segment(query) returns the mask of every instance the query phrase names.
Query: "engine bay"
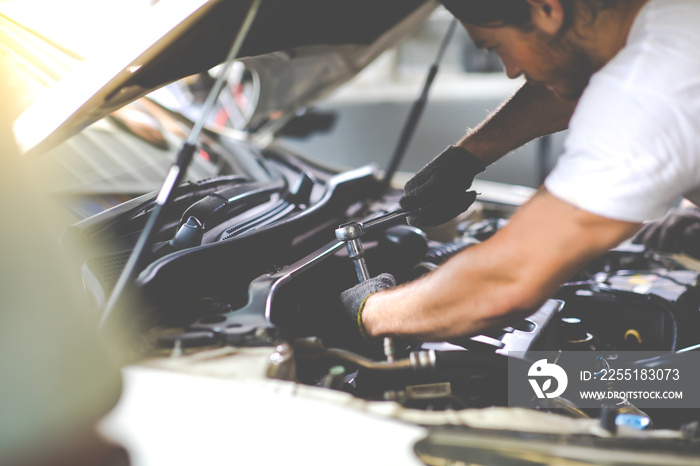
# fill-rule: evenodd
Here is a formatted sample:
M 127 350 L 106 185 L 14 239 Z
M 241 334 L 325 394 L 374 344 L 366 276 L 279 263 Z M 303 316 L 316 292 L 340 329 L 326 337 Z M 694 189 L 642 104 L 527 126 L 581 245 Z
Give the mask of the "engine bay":
M 508 406 L 507 368 L 514 352 L 561 351 L 655 351 L 671 354 L 700 348 L 700 339 L 694 331 L 700 319 L 697 271 L 674 258 L 627 243 L 590 263 L 528 317 L 504 327 L 447 342 L 394 341 L 393 353 L 388 361 L 382 342 L 367 342 L 353 328 L 338 299 L 340 293 L 359 281 L 345 242 L 334 237 L 334 230 L 349 221 L 367 226 L 361 238 L 368 270 L 373 274 L 389 272 L 402 284 L 433 270 L 460 251 L 485 240 L 505 225 L 516 206 L 482 196 L 458 222 L 427 232 L 406 224 L 402 215 L 388 215 L 396 208 L 399 191 L 372 198 L 377 182 L 372 167 L 336 174 L 294 162 L 279 152 L 266 154 L 264 166 L 273 175 L 270 182 L 252 182 L 239 177 L 227 177 L 181 187 L 170 219 L 162 229 L 149 262 L 137 279 L 143 298 L 138 323 L 145 342 L 142 355 L 165 357 L 210 351 L 214 348 L 269 348 L 266 377 L 344 392 L 364 401 L 390 401 L 410 410 L 437 412 Z M 109 212 L 76 226 L 83 236 L 100 237 L 110 225 L 109 235 L 104 240 L 121 246 L 109 253 L 84 258 L 83 275 L 86 286 L 98 303 L 104 300 L 135 239 L 151 201 L 140 199 L 134 205 Z M 644 426 L 680 430 L 698 420 L 696 410 L 641 411 L 627 400 L 617 400 L 616 413 L 633 413 Z M 529 408 L 563 415 L 576 419 L 599 419 L 609 411 L 602 402 L 599 409 L 582 409 L 565 399 L 533 400 Z M 194 235 L 183 235 L 189 227 L 196 231 Z

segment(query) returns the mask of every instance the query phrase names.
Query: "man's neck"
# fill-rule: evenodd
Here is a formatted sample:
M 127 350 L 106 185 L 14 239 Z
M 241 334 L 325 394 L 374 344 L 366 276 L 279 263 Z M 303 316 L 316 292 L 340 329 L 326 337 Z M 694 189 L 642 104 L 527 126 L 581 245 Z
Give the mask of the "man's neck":
M 622 1 L 618 6 L 598 12 L 593 25 L 578 25 L 578 29 L 584 49 L 588 51 L 590 59 L 596 70 L 600 69 L 612 59 L 626 45 L 630 32 L 640 10 L 650 0 L 634 0 L 630 1 Z

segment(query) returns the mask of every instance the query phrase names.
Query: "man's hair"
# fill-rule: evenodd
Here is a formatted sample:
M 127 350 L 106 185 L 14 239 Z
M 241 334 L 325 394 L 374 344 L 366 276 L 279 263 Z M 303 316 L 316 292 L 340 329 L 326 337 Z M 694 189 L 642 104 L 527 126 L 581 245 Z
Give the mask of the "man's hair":
M 531 7 L 527 0 L 439 0 L 456 18 L 465 23 L 477 26 L 497 27 L 504 26 L 512 26 L 526 28 L 530 22 L 530 11 Z M 583 4 L 589 11 L 593 20 L 600 10 L 614 7 L 623 0 L 560 0 L 565 13 L 564 30 L 573 23 L 573 14 L 575 7 L 575 3 Z

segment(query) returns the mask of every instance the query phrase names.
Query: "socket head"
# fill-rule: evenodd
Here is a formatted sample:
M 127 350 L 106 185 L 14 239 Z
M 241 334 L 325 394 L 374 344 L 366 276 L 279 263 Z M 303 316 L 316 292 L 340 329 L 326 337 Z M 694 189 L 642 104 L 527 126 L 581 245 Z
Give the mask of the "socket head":
M 362 225 L 356 222 L 349 222 L 339 226 L 335 231 L 336 238 L 341 241 L 347 241 L 360 238 L 363 234 L 363 230 Z

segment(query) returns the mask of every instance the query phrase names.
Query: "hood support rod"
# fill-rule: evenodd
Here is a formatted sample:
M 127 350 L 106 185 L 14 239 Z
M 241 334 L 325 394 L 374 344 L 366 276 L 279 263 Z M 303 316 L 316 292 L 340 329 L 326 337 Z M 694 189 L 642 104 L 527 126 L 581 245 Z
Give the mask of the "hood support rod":
M 220 70 L 213 87 L 206 99 L 201 112 L 169 171 L 156 199 L 156 204 L 149 216 L 146 224 L 104 308 L 99 325 L 101 329 L 106 329 L 112 326 L 116 315 L 124 310 L 114 310 L 125 307 L 124 295 L 134 291 L 134 283 L 143 266 L 144 260 L 157 235 L 162 224 L 162 218 L 166 208 L 171 203 L 174 190 L 179 186 L 191 162 L 196 149 L 196 144 L 209 114 L 221 91 L 233 61 L 239 54 L 243 43 L 249 32 L 259 9 L 262 0 L 252 0 L 250 7 L 227 55 L 223 66 Z
M 381 182 L 381 193 L 383 193 L 389 188 L 391 181 L 404 157 L 407 148 L 412 138 L 423 111 L 428 100 L 428 94 L 435 78 L 447 47 L 452 38 L 457 22 L 454 18 L 448 27 L 435 60 L 430 68 L 420 95 L 418 99 L 413 104 L 403 128 L 396 147 L 385 173 L 385 175 Z

